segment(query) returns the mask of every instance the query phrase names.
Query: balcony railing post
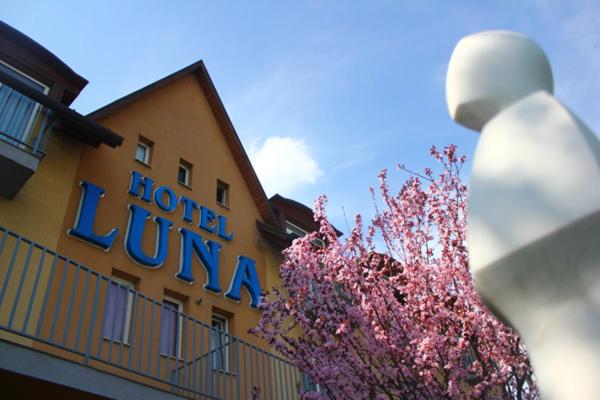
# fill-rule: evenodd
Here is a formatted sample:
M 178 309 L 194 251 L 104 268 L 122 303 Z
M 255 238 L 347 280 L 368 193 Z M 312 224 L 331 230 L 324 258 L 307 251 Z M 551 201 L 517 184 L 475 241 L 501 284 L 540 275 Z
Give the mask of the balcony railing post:
M 17 290 L 13 303 L 13 305 L 8 323 L 8 327 L 12 328 L 13 323 L 17 308 L 20 303 L 21 294 L 23 287 L 29 268 L 29 266 L 33 249 L 33 245 L 30 244 L 28 249 L 26 258 L 24 262 L 22 271 Z
M 33 144 L 32 153 L 34 156 L 38 156 L 38 151 L 41 145 L 43 137 L 54 121 L 54 118 L 48 108 L 43 107 L 43 117 L 38 134 Z
M 82 299 L 80 308 L 79 313 L 79 318 L 77 326 L 74 347 L 77 351 L 81 347 L 79 346 L 80 342 L 82 328 L 84 319 L 86 314 L 85 311 L 87 305 L 88 297 L 88 293 L 91 276 L 91 271 L 86 268 L 86 276 L 82 295 Z
M 130 323 L 129 342 L 129 346 L 127 368 L 131 370 L 133 361 L 135 355 L 136 343 L 136 330 L 138 324 L 137 321 L 137 312 L 139 305 L 139 296 L 135 291 L 131 290 L 132 294 L 132 313 Z M 143 332 L 143 325 L 141 328 Z
M 17 237 L 17 242 L 14 249 L 8 269 L 4 277 L 4 281 L 0 295 L 0 304 L 3 304 L 4 296 L 8 286 L 16 259 L 21 243 L 21 237 Z
M 140 371 L 142 370 L 142 364 L 144 352 L 143 350 L 144 346 L 144 336 L 146 329 L 145 325 L 146 307 L 147 300 L 144 296 L 140 296 L 143 302 L 142 305 L 142 310 L 140 326 L 140 339 L 138 347 L 138 361 L 137 370 Z
M 102 280 L 100 276 L 97 276 L 96 282 L 94 290 L 93 299 L 92 310 L 88 325 L 88 331 L 85 349 L 84 352 L 84 364 L 87 365 L 89 364 L 91 348 L 93 337 L 94 330 L 96 319 L 97 309 Z
M 57 263 L 59 258 L 57 254 L 54 255 L 50 268 L 48 281 L 45 288 L 44 293 L 44 299 L 42 305 L 40 316 L 35 333 L 36 337 L 41 337 L 41 330 L 46 316 L 46 312 L 50 291 L 53 283 L 55 270 Z
M 41 272 L 43 268 L 47 251 L 44 249 L 40 258 L 37 269 L 33 287 L 31 292 L 31 296 L 25 316 L 25 319 L 23 327 L 23 332 L 27 332 L 28 330 L 32 307 L 37 296 L 38 290 L 37 292 L 38 285 L 40 280 Z
M 72 287 L 71 292 L 69 296 L 68 303 L 68 307 L 65 324 L 63 335 L 62 344 L 63 347 L 67 347 L 67 341 L 69 333 L 70 333 L 71 317 L 75 301 L 75 297 L 77 290 L 77 285 L 79 281 L 79 278 L 81 267 L 79 264 L 75 264 L 76 266 L 75 277 L 72 283 Z

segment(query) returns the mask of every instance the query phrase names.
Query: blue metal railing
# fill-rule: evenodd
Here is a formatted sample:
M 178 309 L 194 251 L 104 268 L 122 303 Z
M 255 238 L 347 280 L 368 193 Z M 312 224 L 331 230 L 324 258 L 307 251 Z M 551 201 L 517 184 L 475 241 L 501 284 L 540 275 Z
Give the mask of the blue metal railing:
M 297 388 L 301 378 L 299 371 L 287 361 L 240 339 L 148 297 L 132 288 L 42 246 L 0 226 L 0 329 L 30 340 L 33 348 L 71 359 L 76 358 L 79 362 L 194 399 L 297 399 Z

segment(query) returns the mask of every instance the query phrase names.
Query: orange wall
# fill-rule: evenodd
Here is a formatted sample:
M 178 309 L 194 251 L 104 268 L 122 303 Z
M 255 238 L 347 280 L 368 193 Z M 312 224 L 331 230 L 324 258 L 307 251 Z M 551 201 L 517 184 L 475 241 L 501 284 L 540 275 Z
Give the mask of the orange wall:
M 229 332 L 264 348 L 262 343 L 247 334 L 247 330 L 257 324 L 260 312 L 249 308 L 249 297 L 244 288 L 241 292 L 242 299 L 240 305 L 225 298 L 222 293 L 228 289 L 239 254 L 254 258 L 262 288 L 266 289 L 265 249 L 260 247 L 255 221 L 261 218 L 254 201 L 240 173 L 198 82 L 193 75 L 187 75 L 162 88 L 143 96 L 134 102 L 105 117 L 98 122 L 124 136 L 125 140 L 121 148 L 113 149 L 103 145 L 98 148 L 84 147 L 69 201 L 57 251 L 109 276 L 115 267 L 139 279 L 136 289 L 157 300 L 162 300 L 166 290 L 177 294 L 184 300 L 184 312 L 210 324 L 210 317 L 214 308 L 232 315 Z M 181 205 L 172 213 L 166 214 L 154 202 L 150 205 L 128 194 L 132 169 L 152 178 L 157 186 L 166 185 L 178 195 L 184 195 L 228 218 L 228 230 L 234 233 L 234 241 L 228 242 L 197 227 L 199 215 L 195 213 L 195 226 L 182 220 L 183 211 Z M 153 216 L 161 216 L 173 222 L 174 226 L 170 232 L 167 260 L 163 266 L 155 270 L 145 268 L 133 262 L 123 248 L 129 213 L 125 206 L 131 203 L 138 204 L 151 212 Z M 221 243 L 219 284 L 223 292 L 218 296 L 202 289 L 206 277 L 199 260 L 195 259 L 192 269 L 195 280 L 191 285 L 175 279 L 179 264 L 180 238 L 177 227 L 185 227 L 200 233 L 205 240 L 209 239 Z M 76 183 L 84 179 L 105 189 L 106 193 L 99 205 L 95 228 L 96 234 L 104 234 L 114 227 L 120 231 L 110 251 L 106 252 L 67 235 L 66 231 L 74 225 L 82 191 Z M 140 134 L 154 143 L 150 168 L 133 159 Z M 180 157 L 193 165 L 191 189 L 176 182 Z M 230 185 L 230 209 L 216 204 L 216 182 L 218 178 Z M 148 254 L 154 254 L 155 223 L 148 221 L 143 243 Z

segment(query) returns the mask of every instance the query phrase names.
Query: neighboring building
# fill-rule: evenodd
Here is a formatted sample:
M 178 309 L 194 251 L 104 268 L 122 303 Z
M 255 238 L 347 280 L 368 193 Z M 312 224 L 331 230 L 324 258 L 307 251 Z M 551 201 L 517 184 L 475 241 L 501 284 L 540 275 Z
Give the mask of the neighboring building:
M 256 309 L 261 290 L 279 283 L 280 250 L 288 245 L 292 236 L 311 230 L 312 213 L 306 207 L 277 195 L 268 201 L 205 67 L 200 61 L 83 117 L 68 107 L 87 83 L 53 54 L 23 34 L 0 21 L 0 251 L 0 380 L 3 384 L 2 395 L 24 398 L 151 398 L 249 399 L 254 391 L 262 399 L 294 399 L 300 373 L 247 330 L 257 324 L 261 313 Z

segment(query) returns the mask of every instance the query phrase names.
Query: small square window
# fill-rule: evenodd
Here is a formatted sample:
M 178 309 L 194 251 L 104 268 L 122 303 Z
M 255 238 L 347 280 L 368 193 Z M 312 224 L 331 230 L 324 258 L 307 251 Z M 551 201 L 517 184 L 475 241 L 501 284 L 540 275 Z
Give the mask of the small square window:
M 135 156 L 135 160 L 147 165 L 150 165 L 152 148 L 152 142 L 144 138 L 140 137 L 136 149 Z
M 216 200 L 218 204 L 227 207 L 229 207 L 229 185 L 226 183 L 219 180 L 217 180 Z
M 179 183 L 184 185 L 187 186 L 191 186 L 191 181 L 192 165 L 184 160 L 180 160 L 178 171 L 177 179 Z

